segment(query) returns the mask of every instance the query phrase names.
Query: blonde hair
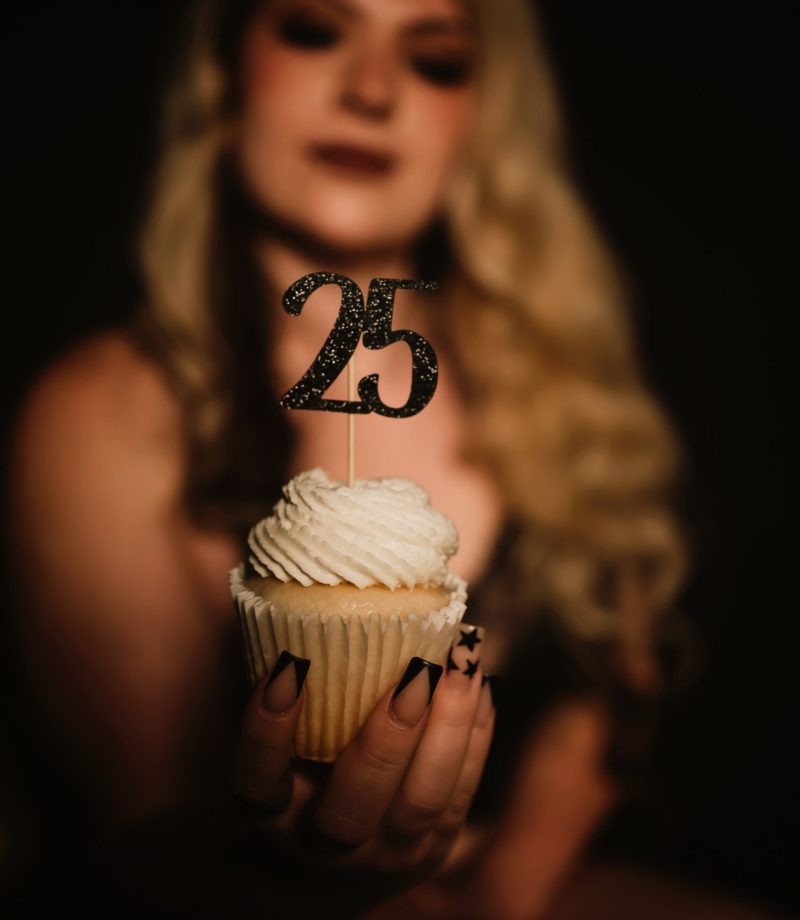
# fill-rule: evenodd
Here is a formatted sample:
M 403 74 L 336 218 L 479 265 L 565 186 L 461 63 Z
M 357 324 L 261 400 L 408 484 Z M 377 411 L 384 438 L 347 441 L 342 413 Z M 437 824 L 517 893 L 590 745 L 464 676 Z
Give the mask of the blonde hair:
M 451 345 L 468 405 L 470 455 L 494 477 L 506 506 L 523 524 L 518 548 L 529 595 L 554 609 L 573 634 L 591 639 L 623 639 L 629 649 L 646 641 L 658 614 L 668 608 L 687 570 L 686 538 L 671 505 L 682 462 L 678 438 L 642 382 L 627 312 L 628 292 L 621 272 L 568 175 L 562 119 L 556 89 L 534 12 L 523 0 L 484 0 L 474 5 L 483 42 L 478 123 L 448 184 L 437 223 L 447 254 L 442 287 L 453 333 Z M 225 4 L 209 0 L 196 6 L 187 50 L 166 101 L 161 160 L 141 237 L 140 257 L 148 297 L 141 316 L 184 403 L 197 495 L 235 461 L 222 439 L 233 424 L 235 399 L 228 378 L 235 362 L 210 308 L 207 264 L 220 233 L 219 166 L 235 135 L 235 112 L 221 47 L 244 23 L 244 14 L 224 31 Z M 261 494 L 237 505 L 243 526 L 274 496 Z M 626 602 L 632 584 L 641 604 Z

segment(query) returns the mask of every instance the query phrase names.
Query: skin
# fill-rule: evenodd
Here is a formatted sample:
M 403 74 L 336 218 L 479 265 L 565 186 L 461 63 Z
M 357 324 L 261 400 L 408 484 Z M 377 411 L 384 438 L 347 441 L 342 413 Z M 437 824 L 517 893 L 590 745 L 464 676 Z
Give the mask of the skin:
M 417 69 L 420 61 L 468 61 L 474 53 L 468 23 L 458 5 L 448 0 L 350 0 L 346 3 L 321 0 L 277 0 L 266 4 L 245 36 L 242 53 L 241 81 L 243 101 L 240 159 L 247 182 L 270 215 L 298 230 L 320 246 L 363 260 L 366 255 L 403 257 L 409 242 L 423 230 L 437 205 L 448 169 L 452 164 L 470 124 L 475 102 L 474 80 L 457 86 L 433 83 Z M 389 176 L 353 176 L 320 164 L 308 154 L 309 145 L 321 142 L 350 143 L 393 155 L 395 166 Z M 287 23 L 308 23 L 309 35 L 319 34 L 322 47 L 286 40 Z
M 208 792 L 209 783 L 186 753 L 192 726 L 202 720 L 205 757 L 213 757 L 226 745 L 226 719 L 209 714 L 209 699 L 224 713 L 232 679 L 220 648 L 232 624 L 226 573 L 240 558 L 230 533 L 197 529 L 180 502 L 187 464 L 179 436 L 181 413 L 164 380 L 124 339 L 111 334 L 86 343 L 50 369 L 32 390 L 16 425 L 11 464 L 11 534 L 20 591 L 22 652 L 48 725 L 95 784 L 103 813 L 112 825 L 132 824 Z M 591 704 L 560 707 L 529 744 L 507 815 L 488 841 L 463 824 L 490 742 L 494 713 L 479 683 L 455 673 L 443 677 L 432 702 L 414 721 L 386 697 L 333 769 L 322 773 L 290 764 L 288 743 L 304 697 L 269 711 L 257 686 L 237 726 L 227 780 L 257 833 L 300 861 L 385 882 L 381 892 L 366 886 L 366 904 L 407 890 L 373 916 L 531 917 L 545 906 L 616 792 L 600 766 L 607 733 L 606 716 Z M 244 36 L 241 73 L 242 129 L 238 148 L 243 179 L 274 224 L 259 242 L 258 255 L 266 278 L 281 291 L 304 273 L 324 268 L 347 274 L 365 290 L 371 277 L 413 277 L 409 247 L 433 215 L 475 109 L 475 85 L 436 86 L 414 70 L 418 54 L 469 54 L 469 40 L 454 24 L 464 12 L 453 0 L 347 0 L 348 11 L 332 1 L 303 0 L 302 7 L 333 23 L 339 39 L 329 48 L 311 51 L 281 41 L 277 25 L 293 3 L 266 4 Z M 424 483 L 435 506 L 456 521 L 462 546 L 450 567 L 470 580 L 485 566 L 500 525 L 500 498 L 488 477 L 462 462 L 463 407 L 445 362 L 436 397 L 424 412 L 401 423 L 374 417 L 358 421 L 358 476 L 401 475 Z M 298 379 L 330 327 L 338 306 L 337 290 L 321 290 L 299 322 L 276 309 L 281 346 L 276 359 L 276 385 L 282 391 Z M 291 473 L 319 464 L 343 477 L 344 419 L 333 413 L 293 413 L 300 440 Z M 397 152 L 397 169 L 381 178 L 345 175 L 303 153 L 310 141 L 334 139 Z M 403 344 L 357 356 L 359 372 L 379 371 L 385 400 L 403 402 L 408 389 L 408 349 Z M 398 300 L 395 324 L 428 333 L 434 302 L 416 296 Z M 502 647 L 488 631 L 479 675 L 501 663 Z M 309 847 L 300 825 L 309 818 L 319 840 L 349 844 L 346 851 Z M 471 882 L 448 888 L 446 875 L 433 874 L 473 861 Z M 413 30 L 433 17 L 440 25 L 422 37 Z M 431 774 L 439 776 L 439 788 L 425 786 Z M 302 895 L 293 889 L 285 893 L 289 904 Z
M 311 0 L 304 2 L 267 4 L 244 38 L 240 80 L 243 102 L 240 160 L 245 181 L 277 226 L 258 243 L 261 264 L 274 289 L 283 291 L 296 279 L 325 265 L 353 278 L 365 293 L 372 277 L 414 278 L 408 247 L 434 216 L 443 191 L 443 178 L 456 160 L 477 106 L 475 80 L 447 87 L 427 80 L 414 66 L 421 61 L 475 62 L 476 46 L 462 7 L 451 0 L 399 0 L 350 3 L 344 13 L 337 4 Z M 453 519 L 462 537 L 453 568 L 468 579 L 478 575 L 500 528 L 500 501 L 492 481 L 461 461 L 463 407 L 447 365 L 441 364 L 437 395 L 425 411 L 401 423 L 375 415 L 357 420 L 357 476 L 403 475 L 425 483 L 435 506 Z M 332 325 L 339 307 L 338 288 L 319 289 L 299 319 L 276 310 L 281 348 L 271 357 L 277 398 L 303 375 Z M 320 465 L 342 480 L 347 476 L 343 418 L 333 413 L 295 412 L 289 417 L 299 436 L 291 473 Z M 382 177 L 345 175 L 307 155 L 308 145 L 319 140 L 335 140 L 396 153 L 395 170 Z M 381 375 L 381 395 L 387 403 L 401 405 L 407 397 L 410 363 L 408 346 L 400 342 L 380 351 L 356 350 L 357 378 L 372 371 Z M 395 328 L 412 328 L 430 338 L 443 363 L 444 349 L 430 318 L 438 303 L 421 295 L 401 291 L 396 297 Z M 322 51 L 293 46 L 280 39 L 280 24 L 291 11 L 302 11 L 337 39 Z M 331 398 L 346 398 L 344 374 L 328 392 Z M 426 445 L 425 451 L 409 451 L 408 443 Z

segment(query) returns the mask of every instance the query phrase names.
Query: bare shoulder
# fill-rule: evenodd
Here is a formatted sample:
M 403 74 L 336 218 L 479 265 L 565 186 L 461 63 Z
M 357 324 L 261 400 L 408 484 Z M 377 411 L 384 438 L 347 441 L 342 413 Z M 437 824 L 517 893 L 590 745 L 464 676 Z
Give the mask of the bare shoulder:
M 71 423 L 97 427 L 104 431 L 120 434 L 126 431 L 133 436 L 171 428 L 179 423 L 179 408 L 159 368 L 140 353 L 131 340 L 120 332 L 98 335 L 78 345 L 50 366 L 35 382 L 28 393 L 20 414 L 20 424 L 35 428 L 42 425 L 66 427 Z
M 180 410 L 158 367 L 139 353 L 130 340 L 120 333 L 108 333 L 92 338 L 73 349 L 44 372 L 31 388 L 23 403 L 15 424 L 15 446 L 27 452 L 47 449 L 50 463 L 59 463 L 59 456 L 68 456 L 98 446 L 154 450 L 176 444 L 180 421 Z
M 29 390 L 14 423 L 8 496 L 13 604 L 20 657 L 49 730 L 54 732 L 94 789 L 103 810 L 131 817 L 176 801 L 184 792 L 187 767 L 184 725 L 196 723 L 198 701 L 215 676 L 217 622 L 205 614 L 220 596 L 230 603 L 223 565 L 207 572 L 197 560 L 183 512 L 182 489 L 185 477 L 180 408 L 158 370 L 122 335 L 102 335 L 81 344 L 48 368 Z
M 181 417 L 179 404 L 171 393 L 160 369 L 138 351 L 133 343 L 122 333 L 103 333 L 80 344 L 51 365 L 28 390 L 12 429 L 11 477 L 44 487 L 49 481 L 60 488 L 80 481 L 81 487 L 101 486 L 108 477 L 132 476 L 157 481 L 146 471 L 157 469 L 162 489 L 180 474 Z

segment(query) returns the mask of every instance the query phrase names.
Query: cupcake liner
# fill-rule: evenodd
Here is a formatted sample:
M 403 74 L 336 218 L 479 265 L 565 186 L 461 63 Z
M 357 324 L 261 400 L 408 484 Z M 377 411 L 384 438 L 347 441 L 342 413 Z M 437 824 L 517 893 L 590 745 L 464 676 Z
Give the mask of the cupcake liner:
M 244 582 L 244 563 L 229 572 L 229 583 L 239 621 L 244 655 L 251 689 L 273 668 L 282 650 L 310 659 L 311 665 L 304 687 L 305 700 L 294 739 L 294 757 L 331 762 L 356 733 L 378 701 L 402 676 L 411 657 L 418 656 L 443 665 L 466 606 L 466 582 L 450 572 L 443 586 L 450 592 L 450 603 L 427 615 L 354 616 L 346 620 L 337 614 L 323 618 L 318 614 L 287 613 L 248 589 Z

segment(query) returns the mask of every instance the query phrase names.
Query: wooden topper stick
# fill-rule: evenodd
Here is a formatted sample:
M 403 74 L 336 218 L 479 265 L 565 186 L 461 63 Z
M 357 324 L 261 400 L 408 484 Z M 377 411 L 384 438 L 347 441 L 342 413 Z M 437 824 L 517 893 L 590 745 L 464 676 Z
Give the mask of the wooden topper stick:
M 355 461 L 355 413 L 348 413 L 348 478 L 349 486 L 352 487 L 354 483 Z M 348 400 L 354 401 L 356 397 L 355 370 L 355 358 L 353 354 L 349 359 L 347 368 Z

